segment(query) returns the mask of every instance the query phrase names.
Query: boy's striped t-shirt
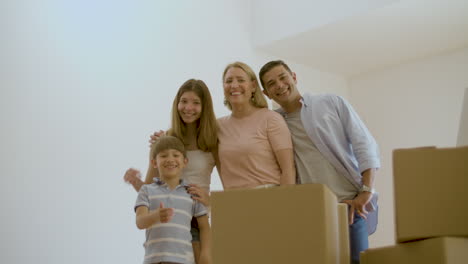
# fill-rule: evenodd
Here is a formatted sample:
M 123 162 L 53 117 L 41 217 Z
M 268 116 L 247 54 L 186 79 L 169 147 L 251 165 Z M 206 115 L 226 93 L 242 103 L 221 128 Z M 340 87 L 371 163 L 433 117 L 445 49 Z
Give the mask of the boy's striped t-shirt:
M 138 194 L 135 206 L 135 211 L 138 206 L 144 206 L 148 207 L 150 211 L 157 210 L 162 201 L 165 208 L 174 208 L 174 215 L 170 222 L 166 223 L 157 223 L 146 230 L 146 242 L 144 243 L 145 253 L 144 264 L 163 262 L 188 263 L 194 263 L 193 251 L 191 243 L 192 237 L 190 231 L 192 217 L 199 217 L 207 214 L 206 208 L 200 203 L 193 200 L 186 190 L 187 185 L 182 182 L 173 190 L 170 190 L 164 182 L 160 181 L 156 181 L 155 183 L 147 185 L 143 185 Z

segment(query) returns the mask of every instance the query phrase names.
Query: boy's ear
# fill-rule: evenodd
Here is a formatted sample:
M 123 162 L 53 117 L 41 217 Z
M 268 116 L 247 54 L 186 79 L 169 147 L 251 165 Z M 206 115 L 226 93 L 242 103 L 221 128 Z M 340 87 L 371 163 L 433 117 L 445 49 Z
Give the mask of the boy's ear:
M 186 156 L 184 159 L 184 165 L 187 165 L 188 163 L 188 159 Z
M 267 90 L 265 88 L 263 91 L 263 94 L 269 98 L 270 99 L 271 99 Z

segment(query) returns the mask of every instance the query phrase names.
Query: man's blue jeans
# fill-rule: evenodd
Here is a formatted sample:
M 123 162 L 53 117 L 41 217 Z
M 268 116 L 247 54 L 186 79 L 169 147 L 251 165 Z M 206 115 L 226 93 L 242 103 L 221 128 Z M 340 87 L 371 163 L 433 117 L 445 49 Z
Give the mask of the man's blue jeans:
M 365 250 L 369 248 L 368 237 L 368 233 L 366 221 L 362 217 L 355 213 L 354 220 L 353 224 L 349 228 L 350 243 L 351 263 L 354 264 L 360 264 L 360 252 Z

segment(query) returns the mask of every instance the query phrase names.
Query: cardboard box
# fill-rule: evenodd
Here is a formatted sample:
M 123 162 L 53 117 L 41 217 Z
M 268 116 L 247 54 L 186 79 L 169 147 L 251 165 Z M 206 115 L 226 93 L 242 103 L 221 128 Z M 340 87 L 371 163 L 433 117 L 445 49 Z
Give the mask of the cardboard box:
M 343 203 L 339 203 L 338 205 L 339 237 L 339 247 L 340 259 L 339 263 L 342 264 L 349 264 L 351 258 L 350 251 L 349 233 L 348 214 L 348 205 Z
M 213 192 L 211 197 L 212 211 L 213 264 L 226 264 L 253 263 L 257 264 L 310 263 L 324 264 L 349 263 L 349 240 L 347 226 L 346 206 L 338 207 L 336 197 L 326 186 L 319 184 L 303 184 L 262 189 L 242 190 L 233 190 L 221 192 Z M 345 224 L 347 228 L 339 228 L 340 223 Z M 338 218 L 339 213 L 342 217 L 340 222 Z M 345 258 L 346 262 L 339 262 Z M 346 248 L 340 248 L 346 244 Z
M 433 147 L 405 149 L 394 150 L 393 156 L 394 190 L 395 208 L 396 238 L 397 242 L 402 242 L 432 237 L 451 236 L 468 236 L 468 147 L 438 149 Z
M 361 253 L 361 264 L 417 264 L 421 263 L 428 264 L 464 264 L 468 262 L 468 238 L 452 237 L 437 237 L 439 238 L 434 238 L 411 242 L 398 244 L 394 246 L 385 247 L 381 248 L 369 249 Z

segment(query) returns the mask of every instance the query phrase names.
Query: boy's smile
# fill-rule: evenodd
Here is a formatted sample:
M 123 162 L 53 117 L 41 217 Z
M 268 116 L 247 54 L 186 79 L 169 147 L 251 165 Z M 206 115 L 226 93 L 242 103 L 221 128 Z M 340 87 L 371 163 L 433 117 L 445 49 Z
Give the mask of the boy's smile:
M 155 167 L 159 169 L 160 177 L 167 180 L 168 177 L 172 178 L 178 176 L 176 177 L 180 177 L 182 170 L 187 165 L 187 160 L 181 152 L 177 150 L 173 149 L 164 150 L 157 154 L 156 159 L 154 163 Z

